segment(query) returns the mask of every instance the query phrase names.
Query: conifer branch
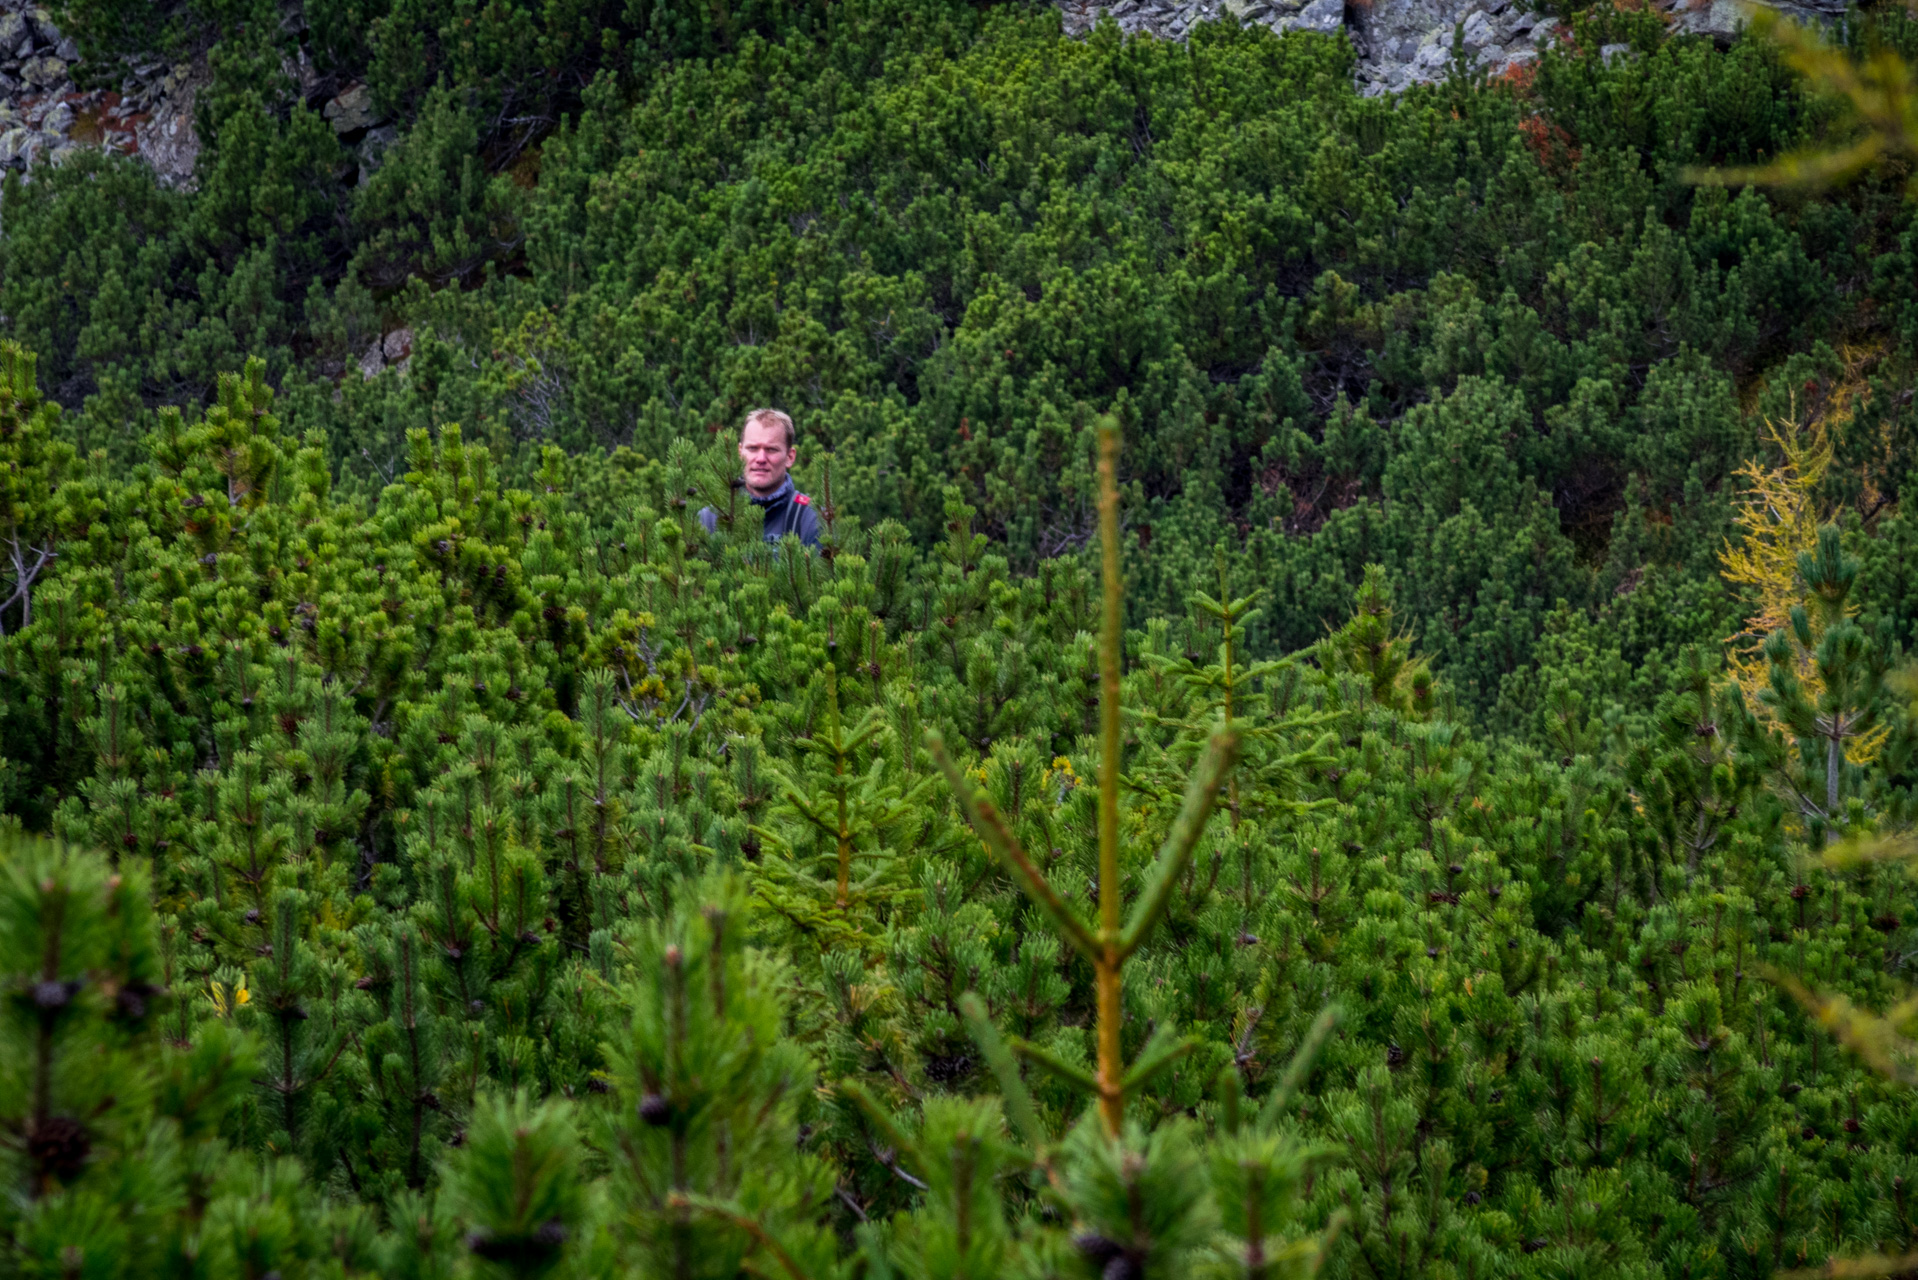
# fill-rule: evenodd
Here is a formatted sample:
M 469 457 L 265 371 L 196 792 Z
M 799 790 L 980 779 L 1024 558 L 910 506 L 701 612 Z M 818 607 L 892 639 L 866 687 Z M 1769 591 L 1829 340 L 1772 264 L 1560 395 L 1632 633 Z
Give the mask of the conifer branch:
M 1029 1041 L 1015 1037 L 1009 1042 L 1014 1052 L 1046 1070 L 1064 1083 L 1095 1095 L 1101 1095 L 1099 1082 L 1092 1074 L 1083 1068 L 1067 1062 L 1050 1051 Z
M 1269 1130 L 1289 1107 L 1308 1077 L 1319 1053 L 1342 1017 L 1342 1012 L 1336 1004 L 1323 1009 L 1308 1030 L 1279 1083 L 1260 1110 L 1258 1127 Z
M 1135 1094 L 1161 1072 L 1197 1049 L 1197 1042 L 1188 1038 L 1178 1038 L 1166 1026 L 1161 1026 L 1156 1032 L 1126 1073 L 1122 1087 L 1128 1098 Z
M 909 1157 L 922 1176 L 926 1173 L 925 1163 L 915 1146 L 898 1127 L 896 1122 L 880 1103 L 856 1080 L 841 1080 L 836 1087 L 841 1094 L 852 1101 L 886 1143 L 898 1157 Z
M 1117 470 L 1120 436 L 1117 422 L 1109 416 L 1099 424 L 1098 501 L 1102 575 L 1100 654 L 1100 762 L 1098 812 L 1098 890 L 1100 954 L 1095 961 L 1096 1026 L 1100 1109 L 1108 1136 L 1118 1136 L 1123 1124 L 1122 979 L 1121 973 L 1118 820 L 1122 746 L 1120 677 L 1123 658 L 1122 609 L 1123 584 L 1119 538 Z
M 969 1032 L 983 1054 L 999 1085 L 1006 1114 L 1015 1134 L 1035 1150 L 1044 1144 L 1046 1138 L 1031 1097 L 1009 1047 L 991 1023 L 985 1003 L 976 992 L 966 992 L 958 1002 Z
M 928 748 L 947 779 L 968 823 L 1020 884 L 1030 898 L 1044 911 L 1071 944 L 1089 960 L 1096 960 L 1102 950 L 1095 936 L 1070 905 L 1049 883 L 1042 872 L 1032 863 L 991 802 L 970 785 L 947 754 L 941 736 L 930 732 L 925 740 Z
M 677 1213 L 689 1210 L 725 1221 L 745 1232 L 772 1254 L 790 1280 L 811 1280 L 806 1272 L 763 1224 L 736 1206 L 692 1193 L 675 1192 L 667 1197 L 667 1207 Z
M 1878 1280 L 1883 1277 L 1894 1277 L 1908 1275 L 1918 1270 L 1918 1253 L 1909 1253 L 1902 1256 L 1880 1255 L 1846 1259 L 1833 1257 L 1818 1266 L 1777 1272 L 1772 1280 Z
M 1236 1063 L 1228 1062 L 1218 1073 L 1216 1078 L 1220 1113 L 1219 1130 L 1229 1136 L 1236 1134 L 1240 1130 L 1243 1098 L 1242 1085 Z
M 1237 759 L 1240 742 L 1237 732 L 1223 731 L 1214 735 L 1205 754 L 1190 779 L 1182 807 L 1162 847 L 1146 889 L 1133 908 L 1118 947 L 1121 956 L 1130 956 L 1141 946 L 1169 902 L 1173 890 L 1189 862 L 1216 802 L 1221 787 Z

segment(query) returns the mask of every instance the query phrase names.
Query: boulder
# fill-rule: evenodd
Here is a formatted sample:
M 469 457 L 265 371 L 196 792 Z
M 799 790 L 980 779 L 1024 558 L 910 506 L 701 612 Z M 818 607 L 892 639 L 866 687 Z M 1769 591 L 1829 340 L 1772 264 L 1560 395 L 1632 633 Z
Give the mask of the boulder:
M 1182 38 L 1198 22 L 1217 19 L 1224 14 L 1224 0 L 1058 0 L 1063 16 L 1062 26 L 1069 35 L 1084 35 L 1090 32 L 1102 16 L 1109 18 L 1127 34 L 1147 33 L 1173 39 Z
M 1473 65 L 1498 75 L 1536 62 L 1540 42 L 1551 38 L 1552 24 L 1523 0 L 1296 0 L 1055 0 L 1062 12 L 1064 30 L 1075 35 L 1087 34 L 1103 16 L 1125 31 L 1181 40 L 1199 22 L 1223 18 L 1262 24 L 1279 31 L 1347 32 L 1358 55 L 1356 79 L 1365 94 L 1395 92 L 1443 77 L 1456 49 Z M 1729 42 L 1746 22 L 1745 0 L 1650 0 L 1671 16 L 1674 31 Z M 1829 22 L 1848 11 L 1847 0 L 1757 0 L 1800 22 Z M 1608 63 L 1623 51 L 1616 47 L 1602 51 Z
M 371 91 L 365 84 L 355 84 L 326 103 L 322 113 L 337 136 L 366 129 L 377 123 Z
M 399 130 L 394 125 L 383 125 L 370 129 L 357 147 L 356 154 L 362 178 L 378 169 L 383 162 L 385 154 L 399 139 Z
M 1671 0 L 1669 11 L 1673 18 L 1674 29 L 1684 33 L 1706 36 L 1721 44 L 1728 43 L 1747 22 L 1749 10 L 1744 0 Z M 1844 0 L 1755 0 L 1797 22 L 1825 24 L 1840 17 L 1849 9 Z
M 1345 9 L 1344 0 L 1225 0 L 1225 9 L 1243 22 L 1258 22 L 1280 31 L 1299 29 L 1330 34 L 1339 30 L 1344 25 Z
M 150 117 L 136 126 L 136 151 L 153 169 L 163 185 L 184 189 L 192 184 L 200 147 L 194 124 L 194 110 L 199 83 L 189 81 L 178 93 L 166 96 L 156 103 Z
M 43 89 L 50 88 L 64 81 L 67 75 L 67 64 L 59 58 L 48 56 L 28 58 L 21 66 L 21 77 L 29 83 Z
M 1460 33 L 1465 51 L 1476 54 L 1496 43 L 1497 36 L 1490 18 L 1484 10 L 1475 10 L 1466 17 Z

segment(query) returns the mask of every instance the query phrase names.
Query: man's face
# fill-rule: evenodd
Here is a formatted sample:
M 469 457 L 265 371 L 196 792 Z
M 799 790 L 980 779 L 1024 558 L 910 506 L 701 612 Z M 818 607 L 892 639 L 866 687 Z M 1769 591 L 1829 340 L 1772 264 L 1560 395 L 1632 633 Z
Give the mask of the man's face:
M 745 486 L 756 495 L 764 496 L 778 489 L 784 482 L 796 458 L 796 450 L 787 445 L 783 428 L 775 422 L 754 421 L 746 424 L 739 445 Z

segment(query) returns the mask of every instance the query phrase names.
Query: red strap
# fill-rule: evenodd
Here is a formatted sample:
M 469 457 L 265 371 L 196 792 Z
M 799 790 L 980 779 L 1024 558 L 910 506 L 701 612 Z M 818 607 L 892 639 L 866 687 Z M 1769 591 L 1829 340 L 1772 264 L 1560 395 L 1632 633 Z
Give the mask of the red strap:
M 802 505 L 810 505 L 810 500 L 808 496 L 802 493 L 796 493 L 794 496 L 794 501 Z

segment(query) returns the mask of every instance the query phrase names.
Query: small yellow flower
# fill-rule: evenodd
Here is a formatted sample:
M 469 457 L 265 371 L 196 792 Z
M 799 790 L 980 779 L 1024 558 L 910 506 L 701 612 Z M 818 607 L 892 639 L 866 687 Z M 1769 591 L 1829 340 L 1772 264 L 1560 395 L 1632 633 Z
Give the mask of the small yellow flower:
M 243 979 L 233 990 L 230 1002 L 220 982 L 216 979 L 208 983 L 208 994 L 218 1013 L 223 1017 L 228 1017 L 240 1006 L 250 1002 L 250 994 Z

